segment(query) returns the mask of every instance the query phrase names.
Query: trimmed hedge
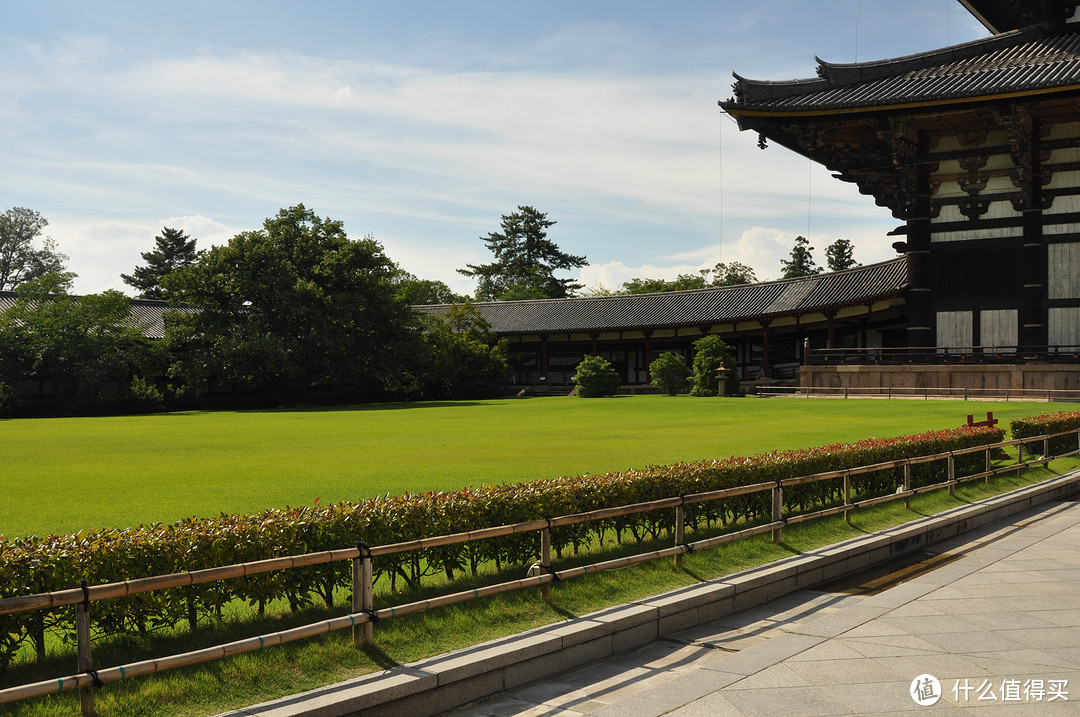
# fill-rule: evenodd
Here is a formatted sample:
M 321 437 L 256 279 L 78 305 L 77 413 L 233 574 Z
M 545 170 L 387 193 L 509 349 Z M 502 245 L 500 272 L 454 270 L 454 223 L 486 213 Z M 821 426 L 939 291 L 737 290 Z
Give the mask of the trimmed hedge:
M 760 455 L 668 465 L 608 474 L 578 476 L 442 492 L 380 497 L 363 502 L 271 510 L 249 516 L 229 515 L 123 529 L 89 530 L 70 535 L 0 540 L 0 597 L 41 593 L 78 586 L 81 581 L 97 584 L 352 546 L 358 539 L 375 546 L 573 513 L 932 454 L 1002 441 L 1004 432 L 1001 428 L 965 428 Z M 141 633 L 186 622 L 191 626 L 219 618 L 224 604 L 241 599 L 261 610 L 271 600 L 286 599 L 294 611 L 317 600 L 332 606 L 335 588 L 351 589 L 348 561 L 258 575 L 246 578 L 156 592 L 93 604 L 92 619 L 97 634 Z M 475 573 L 483 564 L 526 565 L 539 555 L 539 532 L 380 557 L 375 562 L 376 577 L 388 578 L 391 590 L 418 586 L 425 575 Z M 559 555 L 597 541 L 655 538 L 674 530 L 673 509 L 554 529 L 551 543 Z M 73 639 L 72 608 L 52 612 L 0 616 L 0 674 L 27 639 L 43 654 L 46 630 Z M 771 518 L 770 495 L 762 493 L 686 507 L 686 526 L 692 530 Z M 785 510 L 790 514 L 842 502 L 842 478 L 784 489 Z M 902 480 L 902 469 L 892 469 L 852 479 L 853 500 L 893 492 Z M 945 460 L 912 466 L 912 486 L 926 485 L 947 479 Z M 973 474 L 983 470 L 983 455 L 976 453 L 956 459 L 957 475 Z
M 1080 411 L 1061 412 L 1011 419 L 1010 424 L 1011 435 L 1015 439 L 1029 438 L 1036 436 L 1053 434 L 1074 429 L 1080 428 Z M 1077 436 L 1061 436 L 1050 440 L 1049 450 L 1053 456 L 1078 449 Z M 1042 444 L 1024 450 L 1030 453 L 1037 454 L 1042 452 Z

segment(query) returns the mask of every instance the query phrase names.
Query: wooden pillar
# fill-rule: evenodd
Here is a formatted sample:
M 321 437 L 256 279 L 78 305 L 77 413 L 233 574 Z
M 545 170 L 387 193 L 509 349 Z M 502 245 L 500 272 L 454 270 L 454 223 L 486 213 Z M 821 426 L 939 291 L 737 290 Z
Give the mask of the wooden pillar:
M 646 383 L 651 383 L 651 373 L 649 370 L 649 366 L 651 362 L 652 348 L 652 343 L 651 339 L 653 331 L 649 330 L 644 330 L 645 344 L 643 361 L 646 373 Z
M 762 370 L 763 374 L 762 378 L 768 378 L 770 374 L 770 326 L 771 322 L 767 320 L 762 320 L 763 348 Z
M 599 355 L 598 347 L 599 333 L 590 333 L 591 343 L 591 355 L 595 356 Z
M 1049 340 L 1046 309 L 1048 272 L 1048 254 L 1043 232 L 1043 210 L 1050 208 L 1053 198 L 1043 196 L 1043 171 L 1041 167 L 1041 149 L 1039 119 L 1025 109 L 1016 108 L 1012 114 L 1010 137 L 1014 160 L 1018 166 L 1014 181 L 1021 184 L 1019 204 L 1014 199 L 1014 208 L 1023 211 L 1023 234 L 1020 260 L 1022 284 L 1018 314 L 1018 344 L 1026 346 L 1045 346 Z
M 540 338 L 541 342 L 541 348 L 540 375 L 542 380 L 546 381 L 548 370 L 548 336 L 543 334 Z
M 914 168 L 915 188 L 915 199 L 914 208 L 907 217 L 907 241 L 908 287 L 905 298 L 908 312 L 907 341 L 908 347 L 931 347 L 936 345 L 936 315 L 932 291 L 934 276 L 934 268 L 931 258 L 931 184 L 930 167 L 926 164 L 919 164 Z M 919 132 L 918 153 L 924 155 L 930 150 L 926 132 Z

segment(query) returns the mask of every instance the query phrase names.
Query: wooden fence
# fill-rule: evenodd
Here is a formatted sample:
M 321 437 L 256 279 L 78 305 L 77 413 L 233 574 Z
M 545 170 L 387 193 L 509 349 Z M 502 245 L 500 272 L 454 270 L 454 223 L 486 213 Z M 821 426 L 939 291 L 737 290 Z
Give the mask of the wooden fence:
M 516 590 L 538 587 L 546 600 L 551 583 L 670 557 L 680 565 L 685 554 L 770 532 L 776 544 L 780 544 L 784 526 L 842 513 L 850 523 L 851 511 L 899 499 L 909 506 L 911 496 L 947 487 L 951 495 L 959 483 L 993 476 L 1047 463 L 1054 458 L 1080 454 L 1080 428 L 1059 433 L 1015 440 L 941 453 L 628 505 L 380 546 L 368 546 L 361 542 L 350 548 L 271 559 L 101 585 L 88 585 L 49 593 L 0 599 L 0 615 L 75 607 L 78 673 L 0 690 L 0 704 L 74 690 L 79 690 L 82 715 L 94 715 L 93 691 L 104 684 L 206 662 L 343 629 L 350 629 L 356 647 L 372 643 L 374 622 Z M 344 616 L 179 654 L 95 670 L 92 665 L 90 623 L 91 603 L 153 591 L 245 577 L 266 572 L 324 564 L 341 560 L 352 560 L 353 590 L 351 612 Z M 541 556 L 528 577 L 391 607 L 374 609 L 372 560 L 380 556 L 520 534 L 541 531 Z M 663 549 L 557 571 L 552 569 L 550 531 L 554 528 L 665 509 L 675 509 L 674 546 Z M 770 522 L 687 543 L 684 534 L 684 507 L 749 494 L 771 492 L 772 513 Z M 790 486 L 843 479 L 843 503 L 811 512 L 783 516 L 783 491 Z M 851 479 L 891 469 L 902 469 L 902 481 L 895 492 L 858 501 L 851 500 Z M 911 465 L 947 460 L 947 480 L 930 485 L 911 487 Z M 957 456 L 985 452 L 985 471 L 958 478 L 954 467 Z M 1049 440 L 1070 435 L 1077 437 L 1077 449 L 1050 457 Z M 994 450 L 1017 446 L 1017 462 L 993 468 L 991 455 Z M 1042 455 L 1025 461 L 1022 446 L 1042 442 Z

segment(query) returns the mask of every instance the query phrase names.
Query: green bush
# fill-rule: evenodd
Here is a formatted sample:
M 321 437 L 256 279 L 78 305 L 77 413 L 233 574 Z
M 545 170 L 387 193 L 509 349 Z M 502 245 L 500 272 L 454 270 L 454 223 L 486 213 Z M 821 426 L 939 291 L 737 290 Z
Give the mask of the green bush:
M 14 387 L 0 380 L 0 417 L 5 417 L 14 415 L 20 403 L 21 397 Z
M 161 411 L 164 407 L 164 395 L 154 384 L 141 377 L 136 377 L 131 380 L 128 388 L 126 406 L 132 413 L 149 413 Z
M 675 395 L 686 388 L 692 372 L 686 365 L 683 357 L 673 353 L 664 352 L 648 366 L 652 378 L 652 385 L 670 395 Z
M 613 395 L 621 384 L 620 378 L 611 363 L 599 356 L 586 356 L 578 365 L 572 380 L 576 387 L 578 395 L 582 397 L 599 397 Z
M 717 335 L 708 335 L 694 342 L 693 379 L 691 394 L 695 396 L 717 396 L 718 383 L 716 371 L 722 366 L 727 370 L 727 378 L 725 384 L 725 395 L 733 395 L 739 392 L 739 381 L 736 371 L 736 361 L 726 343 Z
M 1080 428 L 1080 412 L 1059 412 L 1034 416 L 1010 419 L 1010 432 L 1014 439 L 1030 438 L 1037 436 L 1053 434 Z M 1078 449 L 1078 437 L 1074 434 L 1051 439 L 1049 447 L 1050 453 L 1055 455 Z M 1026 452 L 1033 454 L 1041 454 L 1043 449 L 1041 441 L 1025 448 Z

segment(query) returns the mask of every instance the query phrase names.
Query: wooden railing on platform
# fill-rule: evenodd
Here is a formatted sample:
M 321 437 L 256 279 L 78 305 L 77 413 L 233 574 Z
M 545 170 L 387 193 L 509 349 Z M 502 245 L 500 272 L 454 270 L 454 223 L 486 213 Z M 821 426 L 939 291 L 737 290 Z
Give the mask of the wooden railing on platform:
M 372 643 L 374 622 L 520 589 L 540 588 L 547 599 L 550 583 L 666 558 L 673 558 L 680 564 L 683 555 L 769 532 L 778 545 L 785 526 L 842 513 L 849 522 L 852 511 L 894 500 L 903 500 L 908 507 L 912 496 L 946 487 L 951 495 L 959 483 L 980 479 L 1048 463 L 1051 459 L 1080 454 L 1080 429 L 875 464 L 604 509 L 386 545 L 370 547 L 361 542 L 350 548 L 277 558 L 107 584 L 92 585 L 41 594 L 0 599 L 0 615 L 76 606 L 77 673 L 0 690 L 0 704 L 79 689 L 82 714 L 94 715 L 93 689 L 112 682 L 208 662 L 342 629 L 351 629 L 356 647 Z M 339 561 L 352 560 L 353 596 L 349 615 L 180 654 L 93 670 L 90 644 L 90 610 L 93 602 L 125 597 L 155 590 L 193 585 Z M 541 530 L 541 558 L 529 577 L 391 607 L 375 609 L 372 560 L 379 556 L 507 536 Z M 552 569 L 550 529 L 673 507 L 676 515 L 673 547 L 556 571 Z M 770 522 L 687 543 L 683 531 L 685 506 L 770 491 L 772 509 Z M 783 492 L 786 487 L 843 478 L 844 504 L 784 517 Z M 903 467 L 903 479 L 896 492 L 858 501 L 851 500 L 851 480 L 857 476 Z M 931 485 L 911 487 L 911 465 L 947 460 L 947 480 Z M 985 452 L 985 471 L 957 478 L 954 459 L 962 455 Z M 1049 439 L 1075 434 L 1078 449 L 1050 457 Z M 1016 445 L 1017 462 L 993 468 L 991 452 Z M 1041 442 L 1043 455 L 1024 461 L 1025 446 Z
M 1080 401 L 1080 389 L 1045 389 L 934 387 L 886 386 L 858 387 L 804 386 L 757 386 L 754 392 L 760 396 L 793 396 L 827 398 L 870 398 L 935 400 L 942 399 L 964 400 L 1011 401 L 1067 402 Z

